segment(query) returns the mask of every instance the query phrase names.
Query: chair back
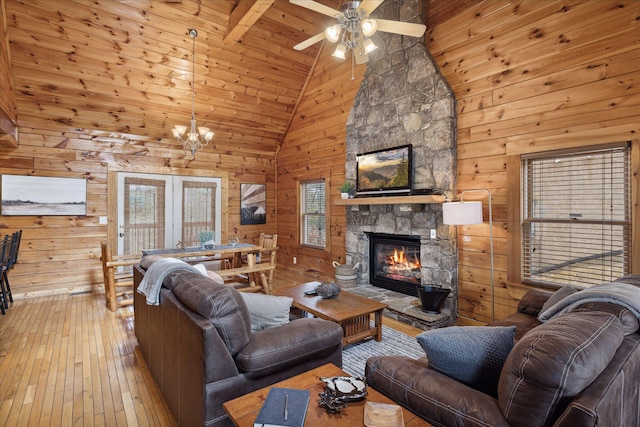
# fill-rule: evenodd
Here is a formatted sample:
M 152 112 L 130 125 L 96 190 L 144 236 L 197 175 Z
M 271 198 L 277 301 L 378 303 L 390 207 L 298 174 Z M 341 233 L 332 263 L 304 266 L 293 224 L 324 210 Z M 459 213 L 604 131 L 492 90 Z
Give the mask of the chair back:
M 10 269 L 17 263 L 18 258 L 19 246 L 21 241 L 22 229 L 13 233 L 10 239 L 11 241 L 10 254 L 9 252 L 7 263 L 7 268 Z
M 277 234 L 273 234 L 261 233 L 259 239 L 259 246 L 260 246 L 265 249 L 272 249 L 277 247 L 277 239 L 278 235 Z
M 8 270 L 8 260 L 10 255 L 11 245 L 11 237 L 6 234 L 0 243 L 1 247 L 0 252 L 0 272 Z

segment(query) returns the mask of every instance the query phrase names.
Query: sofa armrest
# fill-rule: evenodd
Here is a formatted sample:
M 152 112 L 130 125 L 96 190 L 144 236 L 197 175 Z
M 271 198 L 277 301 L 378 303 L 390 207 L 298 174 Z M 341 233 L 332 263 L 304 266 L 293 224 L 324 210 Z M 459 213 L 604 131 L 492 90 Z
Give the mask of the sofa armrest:
M 293 321 L 281 326 L 263 330 L 252 333 L 250 341 L 235 357 L 236 366 L 247 378 L 258 378 L 287 369 L 294 365 L 303 363 L 309 360 L 325 357 L 341 348 L 343 332 L 341 327 L 336 323 L 316 318 L 306 318 Z
M 531 289 L 523 296 L 519 302 L 517 309 L 518 312 L 530 315 L 537 317 L 541 309 L 544 304 L 553 294 L 553 292 L 539 289 Z
M 489 425 L 497 427 L 505 427 L 509 426 L 501 411 L 495 398 L 476 390 L 430 368 L 426 359 L 415 359 L 399 356 L 381 356 L 369 358 L 366 363 L 365 374 L 368 384 L 376 390 L 435 425 L 475 427 L 485 427 Z

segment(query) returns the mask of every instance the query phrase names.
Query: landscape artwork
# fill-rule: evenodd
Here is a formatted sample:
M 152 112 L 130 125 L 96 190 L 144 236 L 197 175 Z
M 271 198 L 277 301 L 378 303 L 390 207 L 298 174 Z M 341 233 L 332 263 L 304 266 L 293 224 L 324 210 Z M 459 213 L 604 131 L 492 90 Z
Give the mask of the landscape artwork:
M 266 224 L 266 184 L 241 184 L 241 225 L 256 224 Z
M 30 215 L 41 216 L 47 215 L 51 216 L 60 215 L 86 215 L 87 209 L 87 186 L 86 179 L 30 176 L 2 175 L 1 200 L 1 211 L 2 215 L 26 216 Z
M 358 155 L 357 160 L 357 193 L 369 192 L 400 191 L 407 191 L 411 189 L 411 158 L 412 152 L 410 144 L 405 146 L 371 152 Z

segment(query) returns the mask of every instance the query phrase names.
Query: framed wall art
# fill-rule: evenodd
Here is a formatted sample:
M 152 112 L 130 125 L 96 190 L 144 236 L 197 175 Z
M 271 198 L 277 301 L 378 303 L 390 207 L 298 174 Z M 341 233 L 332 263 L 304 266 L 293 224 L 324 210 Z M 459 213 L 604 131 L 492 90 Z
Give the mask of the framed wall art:
M 87 184 L 85 179 L 79 178 L 68 178 L 12 175 L 2 175 L 1 196 L 1 214 L 9 216 L 27 216 L 31 215 L 40 216 L 49 215 L 47 216 L 73 215 L 84 216 L 87 212 Z
M 241 184 L 241 225 L 256 224 L 266 224 L 266 184 Z

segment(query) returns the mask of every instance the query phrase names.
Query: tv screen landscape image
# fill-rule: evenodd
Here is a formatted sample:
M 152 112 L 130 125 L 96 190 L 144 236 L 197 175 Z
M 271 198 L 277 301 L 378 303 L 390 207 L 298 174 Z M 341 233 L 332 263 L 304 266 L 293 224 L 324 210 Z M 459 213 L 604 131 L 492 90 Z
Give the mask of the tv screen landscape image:
M 412 188 L 412 145 L 405 145 L 403 146 L 369 152 L 357 155 L 357 176 L 356 195 L 362 195 L 405 194 L 410 193 Z

